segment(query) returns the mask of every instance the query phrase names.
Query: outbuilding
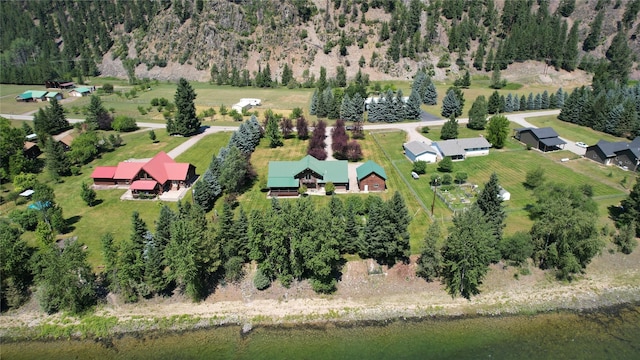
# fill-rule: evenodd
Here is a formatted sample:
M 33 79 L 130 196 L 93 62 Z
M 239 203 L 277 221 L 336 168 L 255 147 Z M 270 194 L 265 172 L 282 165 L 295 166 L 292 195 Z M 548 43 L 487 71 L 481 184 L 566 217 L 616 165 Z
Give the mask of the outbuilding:
M 384 191 L 386 188 L 386 181 L 387 177 L 386 173 L 382 167 L 373 161 L 370 160 L 356 168 L 357 179 L 359 190 L 364 192 L 373 191 Z

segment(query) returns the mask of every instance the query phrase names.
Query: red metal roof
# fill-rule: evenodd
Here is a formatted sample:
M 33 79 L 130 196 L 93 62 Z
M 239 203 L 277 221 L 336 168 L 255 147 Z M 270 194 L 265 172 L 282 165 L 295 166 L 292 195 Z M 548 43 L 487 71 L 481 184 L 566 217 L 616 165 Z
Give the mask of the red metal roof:
M 113 177 L 114 179 L 123 180 L 133 180 L 145 164 L 146 163 L 140 162 L 122 162 L 118 164 L 118 165 Z
M 106 178 L 113 179 L 116 171 L 117 167 L 113 166 L 99 166 L 94 169 L 90 177 L 94 179 L 99 178 L 104 179 Z
M 187 180 L 186 176 L 187 177 L 190 165 L 189 163 L 175 163 L 169 164 L 168 162 L 165 166 L 166 173 L 169 180 Z
M 145 164 L 142 169 L 146 171 L 149 175 L 159 183 L 164 184 L 169 178 L 165 164 L 175 164 L 175 161 L 164 152 L 160 152 Z
M 157 185 L 157 182 L 152 180 L 136 180 L 138 181 L 134 181 L 130 186 L 130 190 L 154 190 Z

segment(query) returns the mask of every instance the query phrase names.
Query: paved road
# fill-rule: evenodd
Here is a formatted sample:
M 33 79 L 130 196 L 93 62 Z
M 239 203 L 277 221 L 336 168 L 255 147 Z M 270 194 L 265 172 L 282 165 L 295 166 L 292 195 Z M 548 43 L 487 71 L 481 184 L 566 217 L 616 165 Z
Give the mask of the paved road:
M 364 130 L 378 130 L 383 129 L 404 130 L 408 135 L 408 141 L 420 141 L 430 145 L 432 141 L 420 133 L 420 129 L 424 126 L 439 126 L 444 124 L 449 119 L 437 119 L 434 115 L 427 114 L 429 119 L 418 122 L 398 123 L 368 124 L 363 126 Z M 202 133 L 194 136 L 168 153 L 174 158 L 182 153 L 199 141 L 203 137 L 212 133 L 228 131 L 234 131 L 238 127 L 224 126 L 210 126 Z M 559 114 L 560 110 L 548 110 L 548 111 L 508 114 L 505 115 L 508 119 L 524 127 L 537 127 L 526 121 L 526 118 L 544 116 L 555 115 Z M 574 141 L 562 138 L 566 142 L 565 149 L 581 156 L 585 154 L 585 149 L 576 146 Z M 164 123 L 136 122 L 140 128 L 145 128 L 162 129 L 167 127 Z M 19 120 L 33 120 L 33 116 L 29 115 L 22 115 L 0 114 L 0 116 L 10 119 Z M 331 127 L 327 127 L 327 137 L 326 141 L 328 148 L 328 154 L 331 158 Z M 71 123 L 83 122 L 85 119 L 67 119 Z M 465 125 L 468 121 L 468 118 L 459 118 L 458 122 Z

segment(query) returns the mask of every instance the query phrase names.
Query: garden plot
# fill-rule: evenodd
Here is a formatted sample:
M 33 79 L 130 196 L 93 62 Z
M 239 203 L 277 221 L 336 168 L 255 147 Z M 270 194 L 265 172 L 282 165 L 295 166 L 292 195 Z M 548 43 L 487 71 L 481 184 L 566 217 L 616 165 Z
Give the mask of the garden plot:
M 458 211 L 465 209 L 473 203 L 477 194 L 477 185 L 471 184 L 464 184 L 460 185 L 444 185 L 437 188 L 436 194 L 447 206 L 454 214 Z

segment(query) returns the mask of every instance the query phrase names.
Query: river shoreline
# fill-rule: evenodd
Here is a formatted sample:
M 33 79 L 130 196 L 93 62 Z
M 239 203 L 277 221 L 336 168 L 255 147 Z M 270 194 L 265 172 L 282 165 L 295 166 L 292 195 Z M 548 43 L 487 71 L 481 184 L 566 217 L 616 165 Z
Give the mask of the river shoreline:
M 274 286 L 269 292 L 244 297 L 238 295 L 242 290 L 242 284 L 219 289 L 215 295 L 198 304 L 180 297 L 152 299 L 135 304 L 121 304 L 112 298 L 99 305 L 92 314 L 76 317 L 63 314 L 46 315 L 39 310 L 34 300 L 22 308 L 0 315 L 0 342 L 44 341 L 65 339 L 102 341 L 125 336 L 142 336 L 209 329 L 224 326 L 238 326 L 241 333 L 249 333 L 257 327 L 354 327 L 372 325 L 382 325 L 396 321 L 446 321 L 469 317 L 525 316 L 553 312 L 570 312 L 609 311 L 618 307 L 640 305 L 640 271 L 636 268 L 607 275 L 595 274 L 571 283 L 562 283 L 549 280 L 547 274 L 537 270 L 525 279 L 514 280 L 511 271 L 495 266 L 487 280 L 490 289 L 468 300 L 460 298 L 453 299 L 443 291 L 440 283 L 426 283 L 420 279 L 404 280 L 403 290 L 398 290 L 398 281 L 390 270 L 384 278 L 374 278 L 373 282 L 362 285 L 359 293 L 343 290 L 328 296 L 312 295 L 305 283 L 295 284 L 289 290 Z M 353 287 L 354 281 L 347 279 L 346 283 Z M 503 280 L 509 274 L 510 281 Z

